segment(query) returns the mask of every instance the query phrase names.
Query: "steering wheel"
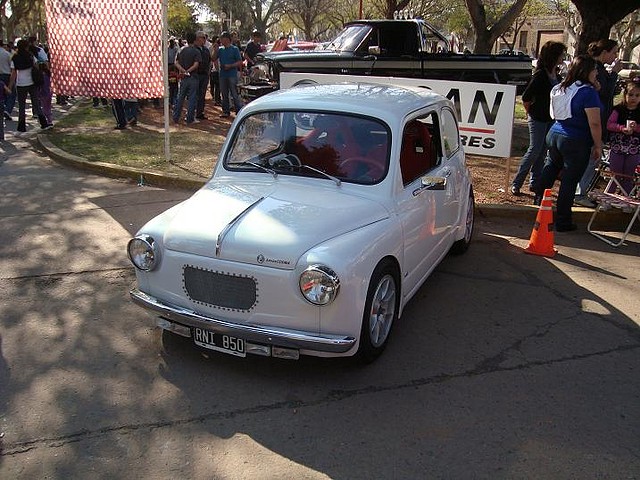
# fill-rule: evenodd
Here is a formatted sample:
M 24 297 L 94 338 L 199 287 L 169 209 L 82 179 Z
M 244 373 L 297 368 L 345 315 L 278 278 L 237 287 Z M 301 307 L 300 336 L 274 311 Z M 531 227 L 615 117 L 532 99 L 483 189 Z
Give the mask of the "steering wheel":
M 347 158 L 338 165 L 338 170 L 344 173 L 348 178 L 356 179 L 364 177 L 368 177 L 372 180 L 379 180 L 384 174 L 384 165 L 375 159 L 361 156 Z
M 292 154 L 281 154 L 276 157 L 270 162 L 272 166 L 276 167 L 281 166 L 296 166 L 296 167 L 301 165 L 301 161 L 296 155 L 291 153 Z
M 303 164 L 302 163 L 297 155 L 293 153 L 290 153 L 285 156 L 285 159 L 290 165 L 295 166 L 300 166 Z

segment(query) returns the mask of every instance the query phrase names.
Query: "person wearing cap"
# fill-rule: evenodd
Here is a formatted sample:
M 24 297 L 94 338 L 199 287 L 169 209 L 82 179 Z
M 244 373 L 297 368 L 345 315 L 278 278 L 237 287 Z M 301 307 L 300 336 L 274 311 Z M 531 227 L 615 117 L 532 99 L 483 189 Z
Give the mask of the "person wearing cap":
M 256 64 L 256 60 L 257 54 L 262 51 L 261 42 L 261 34 L 258 30 L 254 30 L 251 36 L 252 38 L 250 42 L 246 45 L 243 56 L 247 63 L 247 66 L 249 69 Z
M 218 51 L 220 88 L 222 95 L 222 108 L 223 112 L 220 116 L 223 118 L 229 117 L 231 109 L 230 104 L 230 95 L 233 100 L 236 113 L 242 108 L 242 103 L 239 97 L 237 87 L 239 70 L 243 65 L 242 58 L 239 50 L 236 46 L 232 44 L 231 34 L 226 31 L 221 34 L 221 46 Z

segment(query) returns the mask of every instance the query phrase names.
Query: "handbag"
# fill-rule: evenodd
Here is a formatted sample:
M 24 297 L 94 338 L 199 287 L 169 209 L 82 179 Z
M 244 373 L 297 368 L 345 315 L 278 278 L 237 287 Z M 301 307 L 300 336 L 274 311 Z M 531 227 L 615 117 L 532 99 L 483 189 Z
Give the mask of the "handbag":
M 35 86 L 39 86 L 43 85 L 44 81 L 44 74 L 41 70 L 38 65 L 34 65 L 31 70 L 33 83 Z

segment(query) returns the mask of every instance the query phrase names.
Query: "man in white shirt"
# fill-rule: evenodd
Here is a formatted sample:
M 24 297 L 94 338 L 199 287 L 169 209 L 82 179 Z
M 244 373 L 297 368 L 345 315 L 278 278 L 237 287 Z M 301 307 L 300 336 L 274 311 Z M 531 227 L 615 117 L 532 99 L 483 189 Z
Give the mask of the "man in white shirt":
M 8 87 L 11 71 L 11 60 L 13 53 L 10 45 L 2 40 L 0 38 L 0 78 Z M 16 99 L 16 92 L 14 87 L 11 94 L 6 96 L 4 111 L 3 113 L 6 120 L 12 120 L 11 116 L 10 116 L 14 107 Z

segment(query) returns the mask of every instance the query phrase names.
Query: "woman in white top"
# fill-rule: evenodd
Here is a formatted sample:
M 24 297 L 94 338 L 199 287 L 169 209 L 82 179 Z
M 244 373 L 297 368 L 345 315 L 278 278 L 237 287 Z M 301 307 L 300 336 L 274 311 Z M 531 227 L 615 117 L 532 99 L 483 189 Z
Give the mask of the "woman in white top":
M 42 129 L 47 128 L 47 121 L 42 112 L 37 93 L 37 88 L 34 84 L 32 74 L 32 69 L 36 62 L 35 57 L 30 53 L 28 41 L 23 39 L 18 42 L 17 51 L 12 59 L 11 66 L 11 75 L 9 88 L 17 87 L 17 91 L 19 110 L 19 116 L 17 128 L 18 132 L 26 132 L 26 99 L 28 94 L 31 100 L 32 106 L 38 117 Z

